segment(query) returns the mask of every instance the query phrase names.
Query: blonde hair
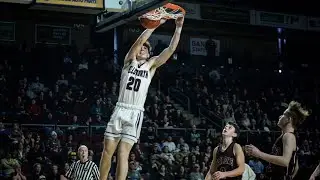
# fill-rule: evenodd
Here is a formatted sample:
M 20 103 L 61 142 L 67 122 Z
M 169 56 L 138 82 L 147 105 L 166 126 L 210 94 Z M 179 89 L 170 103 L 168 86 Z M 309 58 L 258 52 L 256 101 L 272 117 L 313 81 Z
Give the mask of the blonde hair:
M 292 124 L 294 128 L 296 128 L 304 122 L 306 118 L 310 115 L 309 111 L 305 110 L 301 105 L 300 103 L 295 101 L 291 101 L 288 107 L 288 113 L 289 115 L 292 119 Z
M 149 55 L 150 53 L 151 55 L 152 47 L 149 41 L 146 41 L 143 45 L 147 47 L 149 52 Z

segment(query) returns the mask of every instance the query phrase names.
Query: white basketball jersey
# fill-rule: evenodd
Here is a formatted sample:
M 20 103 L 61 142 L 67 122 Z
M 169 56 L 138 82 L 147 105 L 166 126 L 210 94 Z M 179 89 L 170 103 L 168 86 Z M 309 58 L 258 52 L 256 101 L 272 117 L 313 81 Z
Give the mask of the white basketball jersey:
M 124 65 L 121 75 L 119 94 L 118 102 L 138 106 L 143 108 L 144 106 L 148 91 L 149 86 L 151 82 L 152 78 L 154 74 L 154 70 L 152 73 L 150 70 L 151 69 L 150 64 L 146 61 L 143 63 L 139 64 L 137 60 L 132 60 L 128 65 Z

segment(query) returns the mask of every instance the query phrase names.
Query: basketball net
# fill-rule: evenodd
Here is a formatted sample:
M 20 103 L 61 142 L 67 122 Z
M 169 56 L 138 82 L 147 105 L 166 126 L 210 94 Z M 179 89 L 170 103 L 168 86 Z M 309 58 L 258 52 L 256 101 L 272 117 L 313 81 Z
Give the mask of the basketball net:
M 139 19 L 142 18 L 146 18 L 150 20 L 157 21 L 163 19 L 176 19 L 180 17 L 183 17 L 184 15 L 180 9 L 175 9 L 169 8 L 165 6 L 162 6 L 139 17 Z

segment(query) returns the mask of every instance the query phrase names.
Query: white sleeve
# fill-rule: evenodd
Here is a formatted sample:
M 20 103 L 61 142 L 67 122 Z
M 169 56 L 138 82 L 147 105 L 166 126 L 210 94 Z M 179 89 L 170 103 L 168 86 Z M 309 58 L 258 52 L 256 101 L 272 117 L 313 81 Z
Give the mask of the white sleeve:
M 245 170 L 242 176 L 242 180 L 254 180 L 256 179 L 256 175 L 255 174 L 248 164 L 245 164 Z

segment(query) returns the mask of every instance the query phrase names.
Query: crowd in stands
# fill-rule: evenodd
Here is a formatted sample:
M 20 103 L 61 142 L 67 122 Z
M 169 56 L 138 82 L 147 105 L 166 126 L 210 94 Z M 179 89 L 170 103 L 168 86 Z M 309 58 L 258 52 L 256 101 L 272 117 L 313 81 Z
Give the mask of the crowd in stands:
M 317 110 L 319 106 L 318 95 L 318 85 L 316 80 L 312 73 L 291 71 L 284 72 L 279 70 L 269 69 L 271 67 L 248 67 L 230 64 L 230 60 L 226 63 L 218 66 L 208 67 L 201 65 L 197 71 L 190 71 L 190 66 L 194 66 L 196 63 L 184 63 L 171 69 L 166 71 L 166 75 L 162 79 L 166 79 L 174 74 L 178 74 L 177 78 L 164 85 L 172 87 L 184 95 L 179 97 L 188 97 L 191 105 L 191 111 L 198 115 L 202 121 L 197 127 L 207 129 L 210 135 L 212 125 L 219 125 L 229 121 L 234 121 L 240 125 L 241 129 L 247 131 L 239 139 L 240 144 L 253 144 L 257 145 L 265 152 L 270 152 L 273 143 L 275 139 L 280 133 L 277 124 L 278 118 L 283 112 L 287 106 L 290 100 L 296 100 L 303 103 L 312 112 L 312 116 L 302 125 L 297 133 L 300 156 L 299 160 L 301 165 L 300 169 L 307 170 L 306 172 L 317 163 L 320 156 L 318 149 L 319 145 L 317 138 L 319 138 L 318 120 L 319 114 Z M 253 168 L 256 173 L 263 176 L 268 174 L 267 164 L 258 160 L 247 157 L 247 162 L 251 167 L 254 164 L 260 167 Z
M 100 49 L 91 49 L 82 54 L 78 54 L 77 47 L 48 47 L 41 44 L 34 49 L 20 48 L 2 48 L 3 57 L 0 64 L 0 110 L 1 114 L 0 129 L 0 151 L 1 163 L 0 168 L 1 178 L 37 180 L 44 179 L 55 180 L 59 179 L 59 175 L 65 173 L 69 167 L 77 158 L 76 154 L 79 144 L 86 144 L 90 150 L 90 159 L 99 164 L 104 127 L 108 121 L 117 100 L 119 84 L 119 67 L 113 63 L 113 54 Z M 213 148 L 218 145 L 221 137 L 219 133 L 221 129 L 207 120 L 203 120 L 199 125 L 191 125 L 186 119 L 186 115 L 174 107 L 174 102 L 165 91 L 156 90 L 148 96 L 145 108 L 145 114 L 143 128 L 140 140 L 134 147 L 129 159 L 129 179 L 159 179 L 164 180 L 177 179 L 187 179 L 194 180 L 203 179 L 210 166 Z M 243 130 L 259 130 L 258 134 L 244 134 L 239 140 L 240 144 L 255 143 L 264 151 L 269 152 L 275 137 L 270 131 L 275 130 L 277 117 L 282 113 L 284 104 L 300 92 L 299 90 L 287 91 L 282 88 L 260 86 L 267 91 L 254 89 L 255 85 L 246 86 L 237 78 L 240 70 L 233 68 L 232 73 L 224 73 L 214 69 L 208 76 L 208 72 L 188 78 L 182 72 L 173 85 L 191 98 L 194 105 L 192 110 L 196 115 L 199 108 L 206 110 L 209 119 L 225 119 L 235 121 L 242 126 Z M 314 129 L 299 134 L 301 168 L 312 168 L 319 155 L 320 143 L 316 140 L 320 135 L 318 130 Z M 260 179 L 266 179 L 269 172 L 266 163 L 248 157 L 247 162 L 253 169 Z M 115 171 L 116 156 L 114 158 L 109 180 L 113 179 Z M 188 128 L 185 130 L 176 130 L 171 128 Z M 41 124 L 40 126 L 31 124 Z

